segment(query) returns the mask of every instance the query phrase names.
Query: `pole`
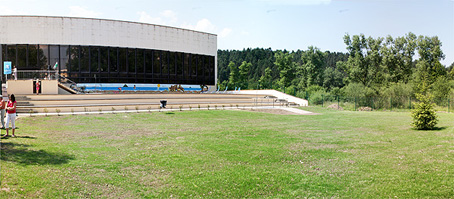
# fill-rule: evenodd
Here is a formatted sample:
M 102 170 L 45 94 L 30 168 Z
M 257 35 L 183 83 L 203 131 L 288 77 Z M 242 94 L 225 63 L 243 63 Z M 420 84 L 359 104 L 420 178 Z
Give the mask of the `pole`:
M 340 108 L 339 103 L 339 96 L 337 96 L 338 104 L 338 110 Z
M 324 105 L 324 95 L 322 93 L 322 108 Z
M 409 97 L 409 107 L 411 111 L 411 97 Z
M 390 97 L 390 109 L 392 112 L 392 97 Z

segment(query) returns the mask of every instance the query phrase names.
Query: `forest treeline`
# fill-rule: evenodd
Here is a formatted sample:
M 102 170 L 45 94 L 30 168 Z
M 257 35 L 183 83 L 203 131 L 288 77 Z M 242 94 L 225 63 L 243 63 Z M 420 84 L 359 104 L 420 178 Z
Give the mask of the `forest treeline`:
M 236 88 L 247 89 L 275 89 L 304 98 L 311 97 L 334 95 L 353 97 L 397 96 L 410 97 L 421 91 L 422 84 L 436 98 L 447 98 L 454 95 L 454 62 L 449 66 L 443 66 L 440 62 L 445 56 L 441 49 L 442 42 L 435 36 L 419 36 L 409 33 L 404 36 L 394 38 L 390 36 L 374 38 L 363 35 L 345 35 L 343 39 L 348 53 L 321 51 L 318 47 L 311 46 L 304 50 L 293 51 L 265 49 L 261 48 L 237 50 L 218 50 L 218 84 L 221 90 L 227 89 L 232 90 Z

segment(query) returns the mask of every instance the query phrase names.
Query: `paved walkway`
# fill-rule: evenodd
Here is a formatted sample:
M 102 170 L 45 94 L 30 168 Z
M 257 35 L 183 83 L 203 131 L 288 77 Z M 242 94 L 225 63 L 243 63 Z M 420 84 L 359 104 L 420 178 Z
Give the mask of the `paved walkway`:
M 59 115 L 81 115 L 104 114 L 126 113 L 130 113 L 149 112 L 147 113 L 156 112 L 165 112 L 180 111 L 180 109 L 176 108 L 171 109 L 169 108 L 166 108 L 162 109 L 140 110 L 126 110 L 104 111 L 101 112 L 97 111 L 88 111 L 72 112 L 50 113 L 22 113 L 18 114 L 18 117 L 41 116 L 45 116 L 45 115 L 49 116 L 54 115 L 54 116 Z M 223 109 L 225 110 L 240 110 L 245 109 L 243 110 L 254 109 L 280 109 L 286 111 L 292 112 L 299 115 L 318 115 L 318 113 L 315 113 L 303 110 L 297 108 L 287 107 L 279 107 L 275 106 L 275 107 L 270 106 L 256 107 L 253 106 L 249 107 L 245 106 L 247 107 L 240 107 L 243 109 L 238 109 L 235 107 L 224 107 Z M 186 108 L 182 108 L 181 111 L 191 111 L 204 110 L 208 110 L 208 108 L 194 108 L 190 109 Z M 211 110 L 215 110 L 213 107 L 209 109 Z M 223 110 L 219 107 L 218 106 L 218 110 Z
M 317 113 L 315 113 L 299 109 L 295 108 L 287 107 L 284 107 L 280 108 L 280 109 L 291 112 L 301 115 L 317 115 Z

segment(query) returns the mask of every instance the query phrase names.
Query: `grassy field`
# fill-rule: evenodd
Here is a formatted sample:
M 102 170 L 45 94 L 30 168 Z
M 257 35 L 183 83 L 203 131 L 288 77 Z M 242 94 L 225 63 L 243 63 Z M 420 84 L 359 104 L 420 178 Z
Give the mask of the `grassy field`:
M 22 118 L 17 122 L 19 138 L 2 139 L 1 152 L 1 183 L 0 198 L 177 198 L 197 197 L 208 198 L 299 198 L 308 197 L 377 198 L 454 198 L 454 114 L 440 113 L 439 129 L 431 131 L 417 131 L 410 128 L 411 119 L 409 112 L 357 112 L 329 110 L 317 107 L 303 108 L 320 115 L 277 115 L 265 113 L 244 111 L 186 111 L 142 113 L 39 117 Z

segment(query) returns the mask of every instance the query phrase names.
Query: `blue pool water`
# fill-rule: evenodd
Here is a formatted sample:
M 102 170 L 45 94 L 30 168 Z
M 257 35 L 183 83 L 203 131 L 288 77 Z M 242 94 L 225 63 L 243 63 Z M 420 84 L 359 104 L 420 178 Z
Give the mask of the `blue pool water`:
M 121 87 L 122 91 L 135 91 L 133 90 L 140 91 L 168 91 L 170 86 L 172 86 L 172 84 L 160 84 L 158 88 L 158 84 L 81 84 L 77 84 L 78 87 L 81 87 L 85 86 L 85 90 L 88 91 L 92 91 L 96 90 L 101 91 L 119 91 L 118 87 Z M 186 91 L 201 91 L 201 89 L 199 85 L 181 85 L 184 89 Z M 136 89 L 134 89 L 134 85 L 136 86 Z M 124 85 L 128 85 L 125 88 Z

